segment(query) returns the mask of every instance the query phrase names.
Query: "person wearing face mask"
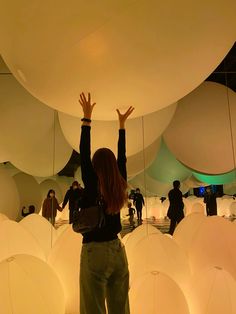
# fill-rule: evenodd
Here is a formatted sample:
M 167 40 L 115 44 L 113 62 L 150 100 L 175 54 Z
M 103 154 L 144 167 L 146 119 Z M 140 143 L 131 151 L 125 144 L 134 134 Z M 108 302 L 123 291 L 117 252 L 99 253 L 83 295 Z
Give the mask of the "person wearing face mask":
M 83 193 L 83 189 L 79 183 L 77 182 L 79 181 L 74 181 L 72 184 L 72 185 L 68 191 L 67 191 L 63 202 L 62 209 L 64 209 L 69 200 L 69 224 L 72 224 L 73 222 L 73 213 L 79 206 L 79 202 L 81 198 Z
M 55 196 L 55 191 L 52 189 L 51 188 L 48 192 L 47 196 L 43 203 L 42 212 L 42 216 L 45 217 L 54 227 L 55 221 L 55 219 L 57 214 L 57 210 L 62 211 L 62 209 L 59 204 L 57 199 Z

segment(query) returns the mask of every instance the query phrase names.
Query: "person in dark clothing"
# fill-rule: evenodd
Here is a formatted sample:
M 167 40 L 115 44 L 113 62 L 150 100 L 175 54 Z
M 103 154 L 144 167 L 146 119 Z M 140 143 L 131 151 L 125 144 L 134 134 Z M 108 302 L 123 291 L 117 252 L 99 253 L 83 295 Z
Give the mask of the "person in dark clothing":
M 129 216 L 129 220 L 131 228 L 134 228 L 134 219 L 135 209 L 133 208 L 131 203 L 129 201 L 128 205 L 129 213 L 127 216 Z
M 135 192 L 134 198 L 133 202 L 136 208 L 138 221 L 140 223 L 142 220 L 142 209 L 144 205 L 145 205 L 143 196 L 140 192 L 140 190 L 138 187 Z
M 217 215 L 217 209 L 216 194 L 212 192 L 211 188 L 209 187 L 207 187 L 204 196 L 204 202 L 206 205 L 206 212 L 207 216 Z
M 127 259 L 124 247 L 118 237 L 118 234 L 121 230 L 120 211 L 127 199 L 127 184 L 125 134 L 125 122 L 134 109 L 132 106 L 123 115 L 117 110 L 120 125 L 118 145 L 118 158 L 116 159 L 112 151 L 107 148 L 100 148 L 94 154 L 91 161 L 90 136 L 92 111 L 95 104 L 91 104 L 91 98 L 89 93 L 87 98 L 81 93 L 79 101 L 82 107 L 84 114 L 80 143 L 81 169 L 84 186 L 84 191 L 81 203 L 81 208 L 87 208 L 96 204 L 97 198 L 103 198 L 104 208 L 105 222 L 104 226 L 87 233 L 83 234 L 83 242 L 81 256 L 80 279 L 80 314 L 106 314 L 105 299 L 108 308 L 108 312 L 114 314 L 130 314 L 128 297 L 129 283 L 129 275 Z
M 55 221 L 55 219 L 57 214 L 57 210 L 62 211 L 62 209 L 59 204 L 57 199 L 55 196 L 55 191 L 52 189 L 51 188 L 48 192 L 47 196 L 43 203 L 42 210 L 42 216 L 45 217 L 54 227 Z
M 184 204 L 182 198 L 182 193 L 180 190 L 180 181 L 177 180 L 173 182 L 173 189 L 169 191 L 168 196 L 170 204 L 169 207 L 167 214 L 168 218 L 172 221 L 170 223 L 169 234 L 173 235 L 175 229 L 177 224 L 184 218 L 184 213 L 183 208 L 184 210 Z
M 67 191 L 62 205 L 62 209 L 64 209 L 69 200 L 69 224 L 72 224 L 73 222 L 73 213 L 79 206 L 79 202 L 82 197 L 83 189 L 78 182 L 79 181 L 74 181 L 72 184 L 72 185 L 68 191 Z
M 29 205 L 28 209 L 27 211 L 25 205 L 22 209 L 22 216 L 25 217 L 31 214 L 35 213 L 35 206 L 33 205 Z

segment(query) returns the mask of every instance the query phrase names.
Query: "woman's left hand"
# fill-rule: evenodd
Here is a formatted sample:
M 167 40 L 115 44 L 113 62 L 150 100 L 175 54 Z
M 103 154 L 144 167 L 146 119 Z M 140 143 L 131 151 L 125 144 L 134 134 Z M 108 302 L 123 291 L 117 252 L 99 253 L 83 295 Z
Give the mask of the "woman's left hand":
M 127 111 L 123 114 L 122 115 L 118 109 L 115 111 L 117 111 L 120 124 L 120 127 L 121 129 L 125 127 L 125 123 L 127 119 L 132 113 L 134 109 L 134 107 L 130 106 Z

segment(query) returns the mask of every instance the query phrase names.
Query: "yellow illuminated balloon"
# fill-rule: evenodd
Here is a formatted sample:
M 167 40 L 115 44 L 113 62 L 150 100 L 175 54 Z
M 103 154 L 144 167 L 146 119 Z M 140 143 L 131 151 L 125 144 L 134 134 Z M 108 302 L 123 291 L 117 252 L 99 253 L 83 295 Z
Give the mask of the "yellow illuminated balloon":
M 16 184 L 11 176 L 8 172 L 7 170 L 0 168 L 0 187 L 1 191 L 0 204 L 0 213 L 4 214 L 5 215 L 11 219 L 15 220 L 18 216 L 21 210 L 20 207 L 20 202 L 19 195 Z
M 65 292 L 66 304 L 66 313 L 79 313 L 79 283 L 80 261 L 80 255 L 82 244 L 82 236 L 72 230 L 71 225 L 60 234 L 53 248 L 49 257 L 48 262 L 57 273 L 62 283 Z
M 190 314 L 187 302 L 183 293 L 177 284 L 171 278 L 164 274 L 156 271 L 151 271 L 137 279 L 131 287 L 130 292 L 130 305 L 132 314 L 141 314 L 146 313 L 151 314 L 155 314 L 159 313 L 164 314 Z
M 94 114 L 95 118 L 101 120 L 115 118 L 114 108 L 132 104 L 136 107 L 134 115 L 139 116 L 155 111 L 177 101 L 198 86 L 220 63 L 235 42 L 235 17 L 236 5 L 234 0 L 218 1 L 204 0 L 194 1 L 182 0 L 177 2 L 173 0 L 163 1 L 147 0 L 143 1 L 125 0 L 91 2 L 71 0 L 67 1 L 49 2 L 43 5 L 39 0 L 33 2 L 29 0 L 12 4 L 5 0 L 1 2 L 0 23 L 0 51 L 5 61 L 18 80 L 36 97 L 53 108 L 77 116 L 81 116 L 81 109 L 77 101 L 80 91 L 91 91 L 100 107 Z
M 1 279 L 0 284 L 0 303 L 1 313 L 7 314 L 18 313 L 22 313 L 46 314 L 50 313 L 65 314 L 65 301 L 64 292 L 60 281 L 55 272 L 48 264 L 33 256 L 20 254 L 22 255 L 14 255 L 5 260 L 0 263 L 0 275 Z
M 1 222 L 0 227 L 0 261 L 10 257 L 16 254 L 27 254 L 35 256 L 45 261 L 45 255 L 43 251 L 35 237 L 22 226 L 18 223 L 10 220 L 6 220 Z
M 164 139 L 168 147 L 178 160 L 190 168 L 199 172 L 210 174 L 222 174 L 231 171 L 235 168 L 233 157 L 229 113 L 229 109 L 232 121 L 236 120 L 236 93 L 225 86 L 214 82 L 205 82 L 192 92 L 178 102 L 178 106 L 173 119 L 164 133 Z M 236 137 L 236 129 L 233 123 L 232 128 L 234 141 Z

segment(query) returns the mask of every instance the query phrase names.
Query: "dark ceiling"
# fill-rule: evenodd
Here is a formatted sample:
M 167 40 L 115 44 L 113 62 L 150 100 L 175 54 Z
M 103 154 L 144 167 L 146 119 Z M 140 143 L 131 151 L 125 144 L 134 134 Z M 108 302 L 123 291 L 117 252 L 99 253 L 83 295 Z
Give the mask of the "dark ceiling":
M 214 71 L 206 80 L 207 81 L 211 81 L 226 85 L 227 86 L 236 92 L 236 42 L 233 47 L 232 47 L 230 51 L 221 63 Z

